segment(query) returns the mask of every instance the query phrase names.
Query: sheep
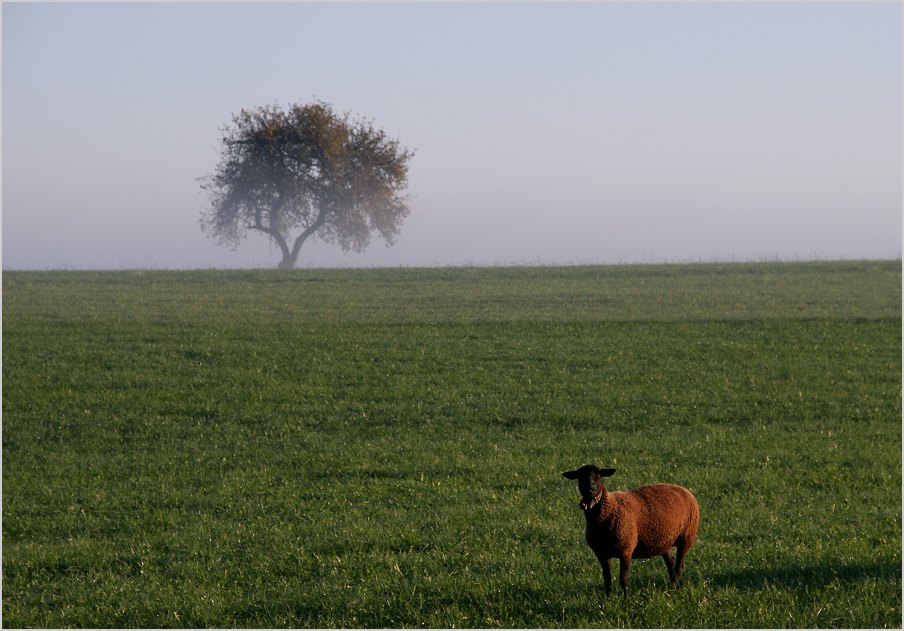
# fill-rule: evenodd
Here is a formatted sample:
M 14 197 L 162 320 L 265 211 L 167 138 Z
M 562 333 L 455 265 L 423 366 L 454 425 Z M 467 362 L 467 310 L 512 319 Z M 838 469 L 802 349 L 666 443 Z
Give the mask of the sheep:
M 607 492 L 602 478 L 613 476 L 615 469 L 600 469 L 593 465 L 584 465 L 579 470 L 563 472 L 563 476 L 577 481 L 582 498 L 580 505 L 586 519 L 586 541 L 597 557 L 603 570 L 606 595 L 610 595 L 612 584 L 610 559 L 619 558 L 619 577 L 623 594 L 627 596 L 629 571 L 631 560 L 661 556 L 665 562 L 672 585 L 676 590 L 684 569 L 685 557 L 695 542 L 699 521 L 699 506 L 693 494 L 685 488 L 672 484 L 654 484 L 637 488 L 627 492 Z M 670 550 L 677 546 L 677 554 L 673 560 Z

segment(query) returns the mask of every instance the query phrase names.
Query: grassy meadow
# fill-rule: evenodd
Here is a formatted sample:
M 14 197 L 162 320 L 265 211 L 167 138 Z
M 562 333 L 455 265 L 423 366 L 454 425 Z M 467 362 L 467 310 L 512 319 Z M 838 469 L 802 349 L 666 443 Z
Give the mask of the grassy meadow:
M 2 623 L 7 627 L 896 627 L 902 626 L 901 261 L 534 268 L 155 272 L 4 272 L 3 277 Z M 701 528 L 680 591 L 672 591 L 661 559 L 634 562 L 629 597 L 603 595 L 601 569 L 585 543 L 577 487 L 560 473 L 589 462 L 618 469 L 608 488 L 619 491 L 661 480 L 693 489 L 701 506 Z

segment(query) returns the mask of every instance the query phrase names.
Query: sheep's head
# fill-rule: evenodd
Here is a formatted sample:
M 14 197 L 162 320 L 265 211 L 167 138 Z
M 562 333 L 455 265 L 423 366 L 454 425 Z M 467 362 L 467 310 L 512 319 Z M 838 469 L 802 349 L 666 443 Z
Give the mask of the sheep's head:
M 563 477 L 570 479 L 577 480 L 582 499 L 579 505 L 583 510 L 587 511 L 591 509 L 599 503 L 605 491 L 605 486 L 602 478 L 611 476 L 615 473 L 615 469 L 600 469 L 594 465 L 585 465 L 577 470 L 564 472 Z

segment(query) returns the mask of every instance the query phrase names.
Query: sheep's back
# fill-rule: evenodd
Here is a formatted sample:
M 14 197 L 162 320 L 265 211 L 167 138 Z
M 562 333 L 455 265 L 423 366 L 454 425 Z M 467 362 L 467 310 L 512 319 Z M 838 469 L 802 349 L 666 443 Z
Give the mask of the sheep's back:
M 683 537 L 692 543 L 696 536 L 697 525 L 699 520 L 699 509 L 695 498 L 688 489 L 672 484 L 653 484 L 635 489 L 621 494 L 624 502 L 630 505 L 637 521 L 637 547 L 632 555 L 636 558 L 640 558 L 657 556 L 669 551 L 676 543 L 679 537 Z

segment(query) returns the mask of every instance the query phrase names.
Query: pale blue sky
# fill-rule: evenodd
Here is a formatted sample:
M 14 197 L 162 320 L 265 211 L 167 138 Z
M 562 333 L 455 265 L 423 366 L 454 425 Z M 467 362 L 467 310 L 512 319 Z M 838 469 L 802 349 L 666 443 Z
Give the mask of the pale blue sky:
M 412 211 L 392 249 L 376 238 L 364 254 L 344 254 L 336 247 L 309 243 L 302 252 L 301 266 L 370 266 L 520 263 L 589 263 L 784 258 L 888 258 L 901 256 L 902 156 L 901 6 L 889 4 L 3 4 L 3 268 L 273 267 L 280 258 L 262 236 L 253 235 L 235 251 L 218 246 L 201 232 L 197 219 L 207 202 L 195 179 L 214 169 L 218 128 L 242 107 L 321 100 L 369 118 L 416 152 L 409 171 Z

